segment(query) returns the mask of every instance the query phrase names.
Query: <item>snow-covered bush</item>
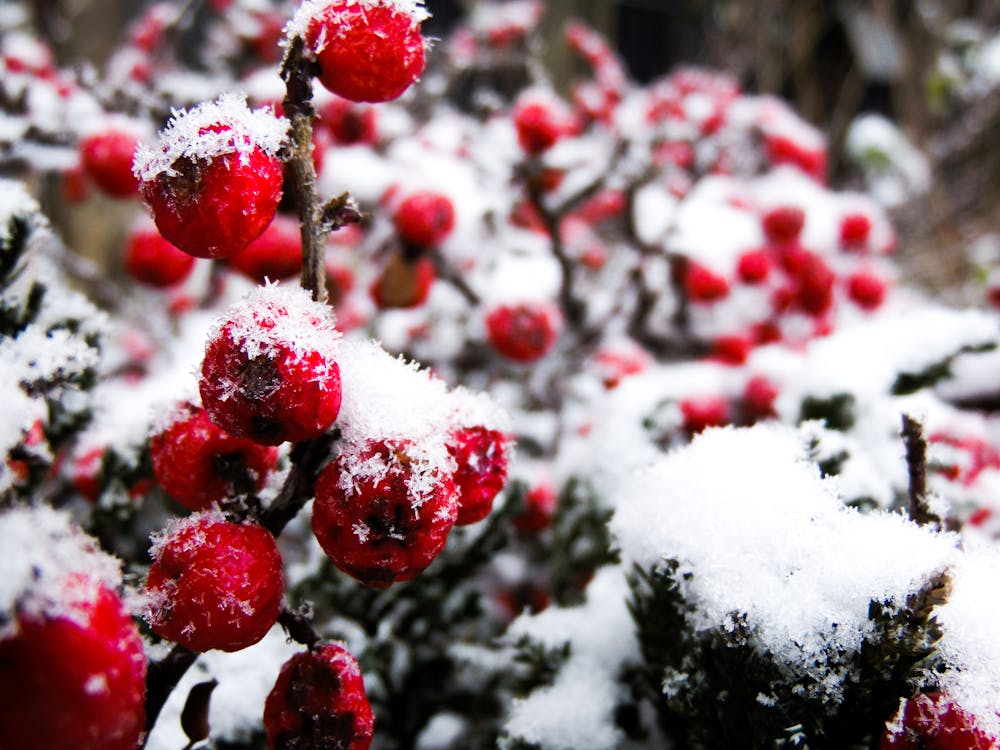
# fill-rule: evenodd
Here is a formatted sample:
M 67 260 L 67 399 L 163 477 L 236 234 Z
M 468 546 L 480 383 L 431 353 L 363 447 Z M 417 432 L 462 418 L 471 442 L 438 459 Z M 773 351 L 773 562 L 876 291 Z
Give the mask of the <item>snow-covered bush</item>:
M 1000 426 L 993 415 L 999 320 L 992 311 L 948 309 L 897 282 L 894 232 L 880 200 L 826 185 L 826 141 L 780 100 L 748 94 L 723 73 L 683 68 L 646 87 L 632 83 L 602 37 L 575 23 L 564 34 L 583 71 L 567 94 L 538 64 L 540 2 L 482 5 L 448 38 L 428 47 L 418 31 L 427 14 L 420 0 L 218 1 L 201 6 L 163 1 L 146 7 L 102 72 L 61 70 L 18 11 L 3 14 L 0 154 L 18 178 L 0 182 L 0 374 L 11 411 L 0 435 L 0 579 L 0 698 L 29 716 L 58 715 L 52 741 L 0 719 L 0 746 L 139 747 L 424 748 L 994 747 L 1000 745 L 1000 651 L 993 643 L 1000 501 Z M 121 278 L 104 278 L 62 245 L 28 189 L 56 179 L 70 213 L 100 212 L 112 200 L 135 220 L 121 249 Z M 67 669 L 65 697 L 50 706 L 24 674 L 40 628 L 92 638 L 79 664 L 49 652 L 45 670 Z M 80 606 L 82 579 L 104 621 Z M 125 700 L 145 678 L 145 707 Z

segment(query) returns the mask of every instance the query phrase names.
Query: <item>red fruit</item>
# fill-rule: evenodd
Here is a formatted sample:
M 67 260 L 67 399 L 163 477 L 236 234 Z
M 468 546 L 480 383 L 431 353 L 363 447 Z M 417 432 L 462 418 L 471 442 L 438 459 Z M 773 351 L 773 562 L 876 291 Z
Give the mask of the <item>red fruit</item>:
M 100 476 L 106 448 L 102 446 L 91 449 L 76 457 L 73 463 L 72 479 L 75 489 L 86 499 L 93 504 L 98 501 L 103 489 Z
M 167 527 L 165 537 L 156 542 L 151 550 L 153 561 L 147 577 L 146 589 L 150 599 L 147 618 L 153 631 L 162 637 L 199 652 L 217 649 L 230 652 L 242 649 L 259 641 L 276 622 L 284 588 L 281 559 L 273 535 L 258 525 L 230 523 L 208 513 L 197 513 Z
M 107 195 L 114 198 L 131 198 L 139 192 L 139 184 L 132 170 L 133 157 L 139 141 L 135 134 L 121 130 L 109 129 L 89 136 L 80 143 L 81 164 L 89 177 Z
M 712 343 L 712 354 L 722 363 L 734 365 L 740 365 L 745 363 L 753 346 L 754 342 L 749 336 L 738 334 L 718 336 Z
M 559 322 L 558 313 L 546 303 L 525 303 L 514 306 L 503 305 L 495 308 L 486 316 L 487 335 L 492 346 L 502 355 L 517 362 L 532 362 L 544 356 L 551 348 L 557 337 Z
M 797 273 L 797 281 L 795 301 L 802 310 L 813 316 L 819 316 L 827 312 L 833 304 L 833 289 L 835 276 L 833 272 L 820 256 L 813 253 L 805 252 L 802 257 L 802 264 Z
M 203 510 L 228 497 L 261 489 L 268 475 L 276 466 L 278 454 L 276 448 L 264 446 L 247 439 L 234 437 L 212 423 L 204 409 L 185 404 L 171 425 L 151 437 L 150 448 L 155 476 L 167 492 L 182 505 L 192 510 Z
M 550 526 L 558 503 L 558 498 L 552 487 L 543 483 L 533 487 L 524 495 L 524 509 L 512 517 L 512 523 L 518 531 L 527 534 L 539 533 Z
M 685 268 L 683 282 L 685 293 L 690 301 L 698 303 L 714 303 L 729 295 L 729 284 L 725 278 L 716 274 L 705 266 L 693 261 L 688 261 Z
M 917 695 L 904 701 L 881 735 L 878 746 L 879 750 L 990 750 L 995 747 L 998 739 L 977 727 L 975 717 L 964 710 L 943 693 L 928 693 Z
M 424 67 L 424 41 L 420 32 L 420 24 L 428 15 L 416 2 L 407 10 L 406 3 L 377 0 L 333 0 L 317 10 L 315 4 L 303 6 L 308 18 L 293 20 L 293 27 L 305 24 L 304 41 L 318 63 L 320 70 L 318 77 L 323 86 L 333 93 L 355 102 L 383 102 L 397 98 L 419 77 Z
M 765 235 L 769 241 L 778 245 L 785 245 L 793 242 L 798 239 L 804 225 L 805 217 L 804 211 L 799 207 L 786 205 L 774 208 L 766 212 L 762 218 L 762 225 Z
M 728 402 L 720 397 L 693 397 L 682 400 L 679 405 L 683 418 L 682 428 L 692 434 L 701 432 L 709 427 L 725 426 L 730 420 L 730 411 Z
M 383 588 L 397 581 L 409 580 L 425 569 L 442 550 L 458 514 L 458 492 L 449 473 L 417 459 L 407 442 L 377 440 L 358 447 L 349 446 L 322 471 L 317 481 L 312 526 L 315 536 L 336 567 L 369 586 Z
M 538 155 L 548 150 L 572 130 L 567 115 L 560 110 L 557 102 L 550 102 L 533 99 L 525 99 L 514 108 L 513 119 L 519 143 L 524 151 L 531 155 Z
M 420 248 L 426 248 L 439 245 L 453 230 L 455 222 L 455 214 L 452 202 L 446 195 L 430 192 L 421 192 L 407 197 L 397 208 L 393 217 L 395 229 L 404 242 Z
M 377 306 L 382 309 L 418 307 L 426 301 L 430 293 L 430 289 L 436 277 L 436 273 L 433 262 L 426 256 L 411 260 L 398 253 L 392 255 L 370 288 L 370 293 Z
M 465 525 L 480 521 L 490 513 L 496 495 L 502 490 L 507 478 L 507 450 L 506 439 L 501 432 L 481 426 L 459 428 L 453 433 L 447 445 L 449 453 L 456 461 L 458 467 L 453 477 L 459 494 L 459 507 L 456 524 Z
M 189 254 L 182 251 L 163 238 L 155 228 L 150 227 L 137 230 L 129 236 L 124 255 L 124 264 L 126 272 L 137 281 L 156 287 L 166 287 L 180 283 L 189 276 L 194 266 L 195 258 Z
M 795 166 L 816 179 L 821 181 L 825 178 L 827 163 L 826 149 L 821 146 L 811 148 L 801 144 L 786 136 L 772 135 L 765 139 L 765 148 L 769 159 L 776 165 L 786 164 Z
M 134 171 L 139 176 L 142 194 L 152 210 L 154 220 L 163 237 L 184 251 L 197 257 L 220 258 L 231 256 L 247 247 L 273 220 L 282 192 L 282 165 L 276 155 L 286 138 L 287 122 L 276 118 L 267 110 L 249 111 L 244 101 L 227 94 L 219 100 L 176 115 L 160 135 L 159 149 L 141 148 L 136 152 Z
M 82 166 L 72 167 L 64 171 L 61 176 L 60 189 L 60 195 L 65 202 L 72 205 L 78 204 L 84 202 L 87 198 L 89 194 L 89 185 L 85 171 Z
M 844 216 L 841 220 L 839 233 L 840 245 L 846 250 L 855 250 L 864 249 L 868 242 L 872 227 L 871 219 L 863 213 L 853 213 Z
M 741 255 L 738 260 L 737 267 L 737 274 L 744 283 L 751 285 L 760 284 L 768 278 L 772 267 L 772 260 L 766 250 L 752 250 Z
M 8 750 L 135 750 L 143 729 L 146 662 L 142 640 L 135 625 L 118 596 L 103 583 L 79 574 L 70 574 L 57 605 L 63 614 L 35 612 L 31 606 L 15 614 L 14 632 L 0 638 L 0 748 Z
M 775 416 L 774 404 L 779 392 L 772 382 L 762 376 L 755 376 L 746 383 L 742 396 L 744 408 L 748 421 L 755 422 L 764 418 Z
M 336 144 L 342 145 L 373 144 L 378 140 L 378 133 L 375 108 L 368 106 L 360 106 L 340 97 L 334 97 L 321 110 L 318 125 L 324 125 Z
M 299 223 L 295 220 L 284 216 L 277 216 L 262 234 L 245 248 L 227 259 L 227 264 L 251 280 L 262 284 L 267 280 L 282 280 L 295 276 L 300 272 L 302 264 L 302 249 Z
M 335 357 L 340 333 L 334 327 L 333 314 L 327 306 L 312 301 L 302 289 L 261 287 L 232 307 L 211 333 L 201 367 L 200 392 L 203 404 L 213 422 L 234 436 L 247 438 L 266 445 L 276 445 L 285 441 L 303 441 L 320 435 L 330 427 L 339 412 L 341 400 L 340 372 Z
M 865 271 L 859 271 L 848 277 L 848 292 L 850 299 L 863 309 L 867 311 L 872 311 L 880 307 L 884 300 L 886 292 L 886 285 L 884 281 L 872 273 Z
M 291 750 L 295 748 L 327 748 L 341 750 L 368 750 L 373 732 L 373 714 L 365 692 L 362 674 L 354 657 L 344 648 L 336 644 L 325 644 L 317 649 L 297 654 L 284 664 L 264 706 L 263 723 L 267 734 L 269 750 Z

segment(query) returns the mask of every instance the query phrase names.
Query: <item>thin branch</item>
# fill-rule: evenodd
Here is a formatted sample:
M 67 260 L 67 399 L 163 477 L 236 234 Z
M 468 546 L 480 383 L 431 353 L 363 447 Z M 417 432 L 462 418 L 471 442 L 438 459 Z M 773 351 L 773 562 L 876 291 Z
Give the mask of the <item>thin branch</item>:
M 311 608 L 307 606 L 297 609 L 292 609 L 284 602 L 278 616 L 278 622 L 286 632 L 291 639 L 313 650 L 323 639 L 312 622 L 313 614 Z
M 259 521 L 261 525 L 277 537 L 313 495 L 318 472 L 327 461 L 332 444 L 339 436 L 339 431 L 335 431 L 331 434 L 326 434 L 308 441 L 296 444 L 291 451 L 292 467 L 279 493 L 272 503 L 261 513 Z
M 905 413 L 902 417 L 902 436 L 904 441 L 909 480 L 908 492 L 909 496 L 909 514 L 911 519 L 922 526 L 942 527 L 942 520 L 930 507 L 927 500 L 927 442 L 923 435 L 923 425 Z
M 177 643 L 163 660 L 150 663 L 147 673 L 146 686 L 146 712 L 145 733 L 138 750 L 144 748 L 149 735 L 157 720 L 162 709 L 170 695 L 185 673 L 195 662 L 199 654 Z

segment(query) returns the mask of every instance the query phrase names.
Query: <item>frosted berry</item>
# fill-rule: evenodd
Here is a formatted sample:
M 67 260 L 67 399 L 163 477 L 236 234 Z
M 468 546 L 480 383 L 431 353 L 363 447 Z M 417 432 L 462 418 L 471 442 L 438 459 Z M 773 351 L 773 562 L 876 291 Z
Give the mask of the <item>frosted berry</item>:
M 124 266 L 128 275 L 140 282 L 155 287 L 168 287 L 182 282 L 190 275 L 195 263 L 194 257 L 182 251 L 164 239 L 154 227 L 150 226 L 133 232 L 128 239 L 124 255 Z
M 713 303 L 725 298 L 729 293 L 729 284 L 725 278 L 699 263 L 689 260 L 685 268 L 683 279 L 683 285 L 685 293 L 690 301 L 698 303 Z
M 679 405 L 683 420 L 682 428 L 692 434 L 699 433 L 710 427 L 724 426 L 730 422 L 730 410 L 728 402 L 722 397 L 693 397 L 682 400 Z
M 213 514 L 198 513 L 168 526 L 165 536 L 155 543 L 151 551 L 153 559 L 145 586 L 149 599 L 147 618 L 154 633 L 198 652 L 216 649 L 232 652 L 257 643 L 276 622 L 284 588 L 282 562 L 273 535 L 258 525 L 230 523 Z
M 294 219 L 278 215 L 257 239 L 253 241 L 245 248 L 227 259 L 227 264 L 251 280 L 262 284 L 267 280 L 282 280 L 295 276 L 300 272 L 302 264 L 302 249 L 299 223 Z
M 54 612 L 35 612 L 31 605 L 15 613 L 13 633 L 0 638 L 0 747 L 7 750 L 135 750 L 146 718 L 144 706 L 146 660 L 139 632 L 118 596 L 105 583 L 74 573 L 66 580 Z
M 524 303 L 515 306 L 504 305 L 494 308 L 486 317 L 487 332 L 490 343 L 501 355 L 518 362 L 532 362 L 541 358 L 550 350 L 556 339 L 560 322 L 558 312 L 547 303 Z
M 572 131 L 572 126 L 567 115 L 557 100 L 528 96 L 516 105 L 513 112 L 513 120 L 520 146 L 528 155 L 538 155 L 550 149 L 560 140 Z
M 519 532 L 526 534 L 531 534 L 540 532 L 550 526 L 558 503 L 558 498 L 553 488 L 547 482 L 535 486 L 526 492 L 523 499 L 524 507 L 512 517 L 512 523 Z
M 762 218 L 762 225 L 764 233 L 769 241 L 778 245 L 783 245 L 791 243 L 798 239 L 804 226 L 805 216 L 804 212 L 801 208 L 794 206 L 778 206 L 766 212 Z
M 282 194 L 282 166 L 276 152 L 284 144 L 287 122 L 275 117 L 268 110 L 248 111 L 244 100 L 225 95 L 221 100 L 176 115 L 161 133 L 158 149 L 142 147 L 137 151 L 134 167 L 143 196 L 151 208 L 156 225 L 166 239 L 189 254 L 204 258 L 224 258 L 241 251 L 262 233 L 273 219 Z
M 86 173 L 102 192 L 113 198 L 130 198 L 138 194 L 139 184 L 132 170 L 133 156 L 139 141 L 134 133 L 116 129 L 109 129 L 87 136 L 80 144 L 80 153 L 81 163 Z
M 869 271 L 859 271 L 849 276 L 847 283 L 848 295 L 853 302 L 866 311 L 874 311 L 882 305 L 886 294 L 886 285 L 884 281 Z
M 394 226 L 401 239 L 406 243 L 421 248 L 427 248 L 439 245 L 453 230 L 455 222 L 455 215 L 453 203 L 446 195 L 430 192 L 420 192 L 409 196 L 400 203 L 393 216 Z
M 996 746 L 997 738 L 978 728 L 974 717 L 941 693 L 928 693 L 917 695 L 904 701 L 881 736 L 878 745 L 878 750 L 990 750 Z
M 741 281 L 750 285 L 760 284 L 766 280 L 770 274 L 773 265 L 770 255 L 764 250 L 753 250 L 745 253 L 740 256 L 737 263 L 737 273 Z
M 422 73 L 425 63 L 424 44 L 419 25 L 429 16 L 420 2 L 411 0 L 322 0 L 304 5 L 302 13 L 308 16 L 303 40 L 319 65 L 318 79 L 326 89 L 346 99 L 357 102 L 383 102 L 398 98 Z
M 203 408 L 185 405 L 178 411 L 170 425 L 150 438 L 150 447 L 154 474 L 167 493 L 182 505 L 192 510 L 206 510 L 213 504 L 233 495 L 260 490 L 270 472 L 275 468 L 277 461 L 277 449 L 243 438 L 234 437 L 213 423 Z
M 456 524 L 463 525 L 478 522 L 490 514 L 495 497 L 503 488 L 507 475 L 507 452 L 506 439 L 501 432 L 481 426 L 459 428 L 452 434 L 447 444 L 448 449 L 458 466 L 454 478 L 459 494 L 459 509 Z
M 201 367 L 200 392 L 203 404 L 213 422 L 234 436 L 247 438 L 266 445 L 276 445 L 285 441 L 297 442 L 317 437 L 328 429 L 337 417 L 341 402 L 340 370 L 335 359 L 340 333 L 335 329 L 333 313 L 327 306 L 313 302 L 301 288 L 261 287 L 229 309 L 210 334 Z
M 407 442 L 378 440 L 362 446 L 350 446 L 322 471 L 317 481 L 312 526 L 321 547 L 337 567 L 367 585 L 380 588 L 414 577 L 431 563 L 443 548 L 458 514 L 458 494 L 451 474 L 423 463 L 411 455 L 413 448 Z
M 284 664 L 264 706 L 263 723 L 267 734 L 269 750 L 293 750 L 297 748 L 327 748 L 341 750 L 366 750 L 371 743 L 374 721 L 373 714 L 365 692 L 362 674 L 354 657 L 344 648 L 336 644 L 326 644 L 314 650 L 296 654 Z
M 370 288 L 371 297 L 380 309 L 403 308 L 413 308 L 424 304 L 429 296 L 431 287 L 436 278 L 434 263 L 428 257 L 420 257 L 412 260 L 398 253 L 391 256 Z

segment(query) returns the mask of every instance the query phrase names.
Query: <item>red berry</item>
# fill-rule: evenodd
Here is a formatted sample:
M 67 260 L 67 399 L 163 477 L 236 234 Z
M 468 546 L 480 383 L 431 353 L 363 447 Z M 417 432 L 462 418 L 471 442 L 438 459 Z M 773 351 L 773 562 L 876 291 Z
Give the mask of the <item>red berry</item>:
M 685 293 L 690 301 L 700 303 L 714 303 L 729 295 L 729 284 L 725 278 L 717 274 L 702 264 L 692 261 L 688 261 L 685 268 L 683 282 Z
M 487 332 L 490 343 L 501 355 L 518 362 L 532 362 L 542 357 L 549 351 L 556 339 L 559 325 L 559 315 L 550 305 L 543 303 L 526 303 L 513 306 L 504 305 L 494 308 L 486 317 Z
M 856 250 L 863 249 L 868 243 L 872 227 L 871 219 L 865 214 L 859 213 L 846 214 L 841 220 L 839 236 L 841 246 L 846 250 Z
M 219 100 L 176 115 L 161 134 L 159 149 L 140 148 L 136 154 L 134 169 L 140 179 L 142 194 L 151 208 L 154 220 L 162 235 L 175 246 L 196 257 L 223 258 L 239 252 L 257 238 L 272 221 L 282 194 L 282 165 L 276 154 L 285 141 L 287 123 L 275 117 L 267 110 L 249 111 L 244 101 L 232 96 L 224 96 Z
M 139 192 L 139 184 L 132 170 L 133 157 L 139 141 L 135 134 L 123 130 L 109 129 L 89 136 L 80 143 L 81 164 L 89 177 L 107 195 L 114 198 L 131 198 Z
M 137 281 L 156 287 L 166 287 L 180 283 L 189 276 L 194 266 L 195 258 L 189 254 L 182 251 L 164 239 L 153 226 L 136 230 L 129 236 L 124 255 L 124 264 L 126 272 Z
M 743 404 L 748 421 L 755 422 L 764 418 L 775 416 L 774 403 L 778 395 L 778 390 L 771 381 L 762 376 L 754 376 L 746 383 L 743 393 Z
M 720 397 L 692 397 L 682 400 L 679 405 L 683 418 L 683 428 L 690 433 L 699 433 L 709 427 L 725 426 L 730 420 L 730 411 L 728 402 Z
M 273 536 L 264 528 L 256 525 L 231 523 L 209 513 L 197 513 L 168 526 L 165 536 L 155 543 L 151 551 L 153 559 L 147 578 L 146 589 L 150 599 L 147 616 L 151 627 L 160 636 L 198 652 L 211 650 L 236 651 L 258 642 L 276 622 L 284 588 L 281 558 Z
M 336 644 L 325 644 L 317 649 L 297 654 L 284 664 L 264 706 L 263 722 L 267 734 L 269 750 L 291 750 L 295 748 L 327 748 L 341 750 L 367 750 L 371 741 L 374 721 L 372 711 L 365 692 L 362 674 L 354 657 L 344 648 Z
M 186 404 L 166 428 L 151 437 L 150 446 L 153 468 L 157 479 L 171 497 L 190 510 L 203 510 L 228 497 L 261 489 L 269 473 L 276 467 L 278 450 L 246 439 L 232 436 L 211 422 L 205 410 Z
M 507 478 L 507 450 L 506 439 L 501 432 L 481 426 L 459 428 L 452 434 L 447 446 L 458 467 L 454 475 L 454 479 L 459 495 L 459 508 L 456 524 L 465 525 L 480 521 L 490 513 L 496 495 L 502 490 Z
M 212 421 L 234 436 L 247 438 L 268 445 L 306 440 L 324 433 L 338 416 L 341 400 L 340 372 L 335 357 L 339 334 L 334 325 L 333 314 L 327 306 L 312 301 L 303 290 L 274 287 L 260 287 L 230 309 L 225 317 L 216 324 L 208 342 L 201 367 L 200 392 L 203 403 Z
M 103 583 L 78 573 L 68 576 L 57 605 L 62 614 L 32 611 L 32 606 L 16 613 L 13 633 L 0 637 L 0 744 L 4 750 L 135 750 L 143 729 L 146 662 L 142 640 L 134 623 L 118 596 Z
M 437 276 L 433 263 L 427 256 L 411 260 L 398 253 L 391 256 L 371 287 L 370 292 L 373 300 L 380 309 L 403 308 L 411 308 L 420 306 L 427 300 L 432 285 Z
M 762 249 L 749 251 L 740 256 L 737 263 L 737 274 L 744 283 L 751 285 L 760 284 L 768 278 L 772 267 L 772 260 L 767 251 Z
M 318 77 L 323 86 L 333 93 L 355 102 L 383 102 L 397 98 L 419 77 L 424 67 L 424 43 L 419 26 L 427 16 L 426 11 L 415 3 L 407 10 L 402 3 L 377 0 L 333 0 L 318 8 L 306 5 L 304 41 L 320 67 Z
M 769 241 L 778 245 L 786 245 L 797 240 L 804 226 L 805 214 L 800 207 L 784 205 L 774 208 L 766 212 L 762 218 L 762 225 L 765 235 Z
M 106 448 L 102 446 L 93 448 L 74 458 L 72 472 L 72 481 L 75 488 L 85 499 L 92 503 L 97 502 L 103 490 L 101 479 L 101 472 Z
M 884 281 L 868 271 L 859 271 L 848 277 L 848 293 L 851 300 L 865 311 L 873 311 L 880 307 L 884 300 L 886 292 L 886 285 Z
M 563 112 L 559 102 L 529 97 L 521 101 L 513 110 L 513 119 L 519 143 L 524 151 L 531 155 L 538 155 L 548 150 L 572 130 L 568 116 Z
M 422 248 L 438 246 L 451 232 L 455 223 L 455 214 L 452 202 L 446 195 L 430 192 L 422 192 L 411 195 L 401 202 L 393 216 L 394 226 L 401 239 L 406 243 Z
M 976 727 L 976 719 L 942 693 L 927 693 L 917 695 L 904 701 L 881 735 L 878 746 L 879 750 L 990 750 L 996 746 L 997 738 Z
M 278 215 L 258 238 L 254 240 L 244 249 L 227 258 L 227 264 L 251 280 L 262 284 L 267 280 L 282 280 L 295 276 L 300 272 L 302 264 L 302 249 L 299 223 L 294 219 Z
M 369 586 L 382 588 L 414 577 L 430 564 L 443 548 L 458 514 L 458 492 L 449 473 L 419 460 L 407 441 L 378 440 L 359 446 L 345 446 L 344 452 L 322 471 L 317 481 L 312 523 L 314 533 L 324 551 L 338 568 Z
M 81 164 L 80 166 L 72 167 L 64 171 L 61 176 L 60 189 L 60 197 L 68 204 L 75 205 L 83 202 L 88 198 L 89 192 L 89 186 L 86 174 Z
M 753 340 L 748 336 L 740 334 L 731 334 L 717 337 L 712 343 L 712 354 L 722 363 L 734 365 L 740 365 L 745 363 L 754 344 Z
M 372 144 L 378 140 L 378 132 L 375 108 L 368 106 L 359 106 L 352 102 L 340 97 L 335 97 L 322 107 L 318 124 L 324 126 L 337 145 Z
M 820 146 L 812 147 L 805 146 L 786 136 L 776 135 L 769 135 L 765 141 L 765 147 L 768 157 L 773 164 L 778 165 L 786 164 L 795 166 L 818 180 L 822 181 L 825 177 L 827 165 L 827 155 L 824 147 Z
M 802 310 L 813 316 L 819 316 L 827 312 L 833 306 L 833 289 L 835 276 L 833 272 L 821 257 L 813 253 L 804 252 L 802 258 L 802 266 L 797 270 L 795 301 Z
M 554 490 L 550 485 L 544 483 L 532 487 L 524 496 L 524 508 L 518 513 L 512 517 L 512 523 L 518 531 L 527 534 L 538 533 L 550 526 L 558 503 L 558 498 Z

